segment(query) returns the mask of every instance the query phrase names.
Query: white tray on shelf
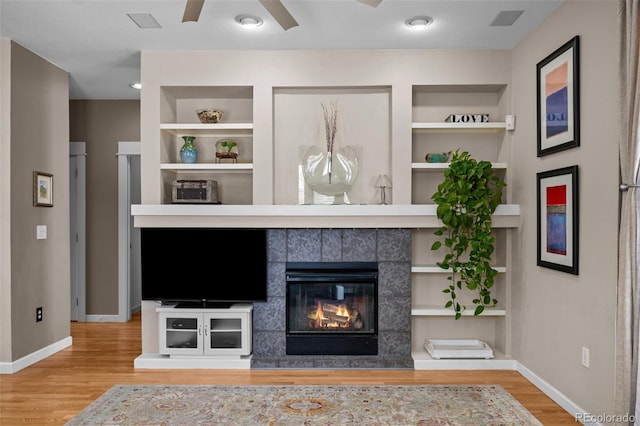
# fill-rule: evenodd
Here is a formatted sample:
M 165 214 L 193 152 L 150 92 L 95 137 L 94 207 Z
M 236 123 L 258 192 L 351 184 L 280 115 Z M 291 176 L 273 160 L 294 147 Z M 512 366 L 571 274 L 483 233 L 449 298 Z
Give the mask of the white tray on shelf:
M 493 351 L 489 345 L 483 341 L 472 339 L 426 339 L 424 347 L 430 356 L 434 359 L 452 358 L 459 359 L 487 359 L 494 358 Z

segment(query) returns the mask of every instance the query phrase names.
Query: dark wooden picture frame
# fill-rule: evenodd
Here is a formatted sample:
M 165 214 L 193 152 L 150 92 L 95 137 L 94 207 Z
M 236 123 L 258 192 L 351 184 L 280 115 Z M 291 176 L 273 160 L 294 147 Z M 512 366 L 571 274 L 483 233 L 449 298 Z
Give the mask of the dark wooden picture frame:
M 577 35 L 537 64 L 537 156 L 540 157 L 557 152 L 580 146 L 580 110 L 579 93 L 580 89 L 579 78 L 579 36 Z
M 33 173 L 33 205 L 39 207 L 53 207 L 53 174 L 35 171 Z
M 578 265 L 579 255 L 579 216 L 578 165 L 537 173 L 537 265 L 576 275 L 579 273 Z

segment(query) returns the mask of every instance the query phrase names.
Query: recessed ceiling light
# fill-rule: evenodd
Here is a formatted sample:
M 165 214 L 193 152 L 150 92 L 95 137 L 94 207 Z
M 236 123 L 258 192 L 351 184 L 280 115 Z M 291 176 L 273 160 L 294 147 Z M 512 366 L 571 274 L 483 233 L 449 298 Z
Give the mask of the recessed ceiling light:
M 141 90 L 142 86 L 142 85 L 143 84 L 135 82 L 137 83 L 134 83 L 130 84 L 130 88 L 131 86 L 132 88 L 137 90 Z
M 426 16 L 415 16 L 404 21 L 406 26 L 413 30 L 422 30 L 426 28 L 433 23 L 433 18 Z
M 257 28 L 263 24 L 263 20 L 258 17 L 253 15 L 243 14 L 244 15 L 239 15 L 235 17 L 235 21 L 240 25 L 246 28 Z

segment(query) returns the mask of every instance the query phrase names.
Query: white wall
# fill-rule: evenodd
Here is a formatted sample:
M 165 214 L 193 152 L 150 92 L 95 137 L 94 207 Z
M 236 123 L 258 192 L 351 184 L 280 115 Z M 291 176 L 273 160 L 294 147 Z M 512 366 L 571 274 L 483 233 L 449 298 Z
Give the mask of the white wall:
M 520 362 L 584 409 L 594 414 L 613 414 L 615 318 L 616 300 L 618 202 L 618 84 L 617 1 L 566 1 L 539 27 L 514 49 L 512 58 L 513 106 L 517 119 L 517 129 L 514 135 L 511 163 L 514 169 L 512 186 L 513 202 L 521 204 L 523 226 L 514 244 L 513 325 L 513 355 Z M 581 109 L 581 147 L 536 159 L 536 64 L 575 35 L 580 35 Z M 578 276 L 536 266 L 536 173 L 579 164 L 580 184 L 579 213 L 580 217 L 579 272 Z M 590 369 L 581 366 L 581 350 L 583 346 L 590 349 Z

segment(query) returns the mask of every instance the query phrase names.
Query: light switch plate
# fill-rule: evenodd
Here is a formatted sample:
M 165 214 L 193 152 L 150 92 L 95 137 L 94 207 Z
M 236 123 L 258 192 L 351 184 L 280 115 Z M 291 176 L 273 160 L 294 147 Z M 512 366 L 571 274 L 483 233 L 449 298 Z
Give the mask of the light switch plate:
M 45 225 L 37 225 L 36 231 L 36 235 L 37 239 L 47 239 L 47 226 Z

